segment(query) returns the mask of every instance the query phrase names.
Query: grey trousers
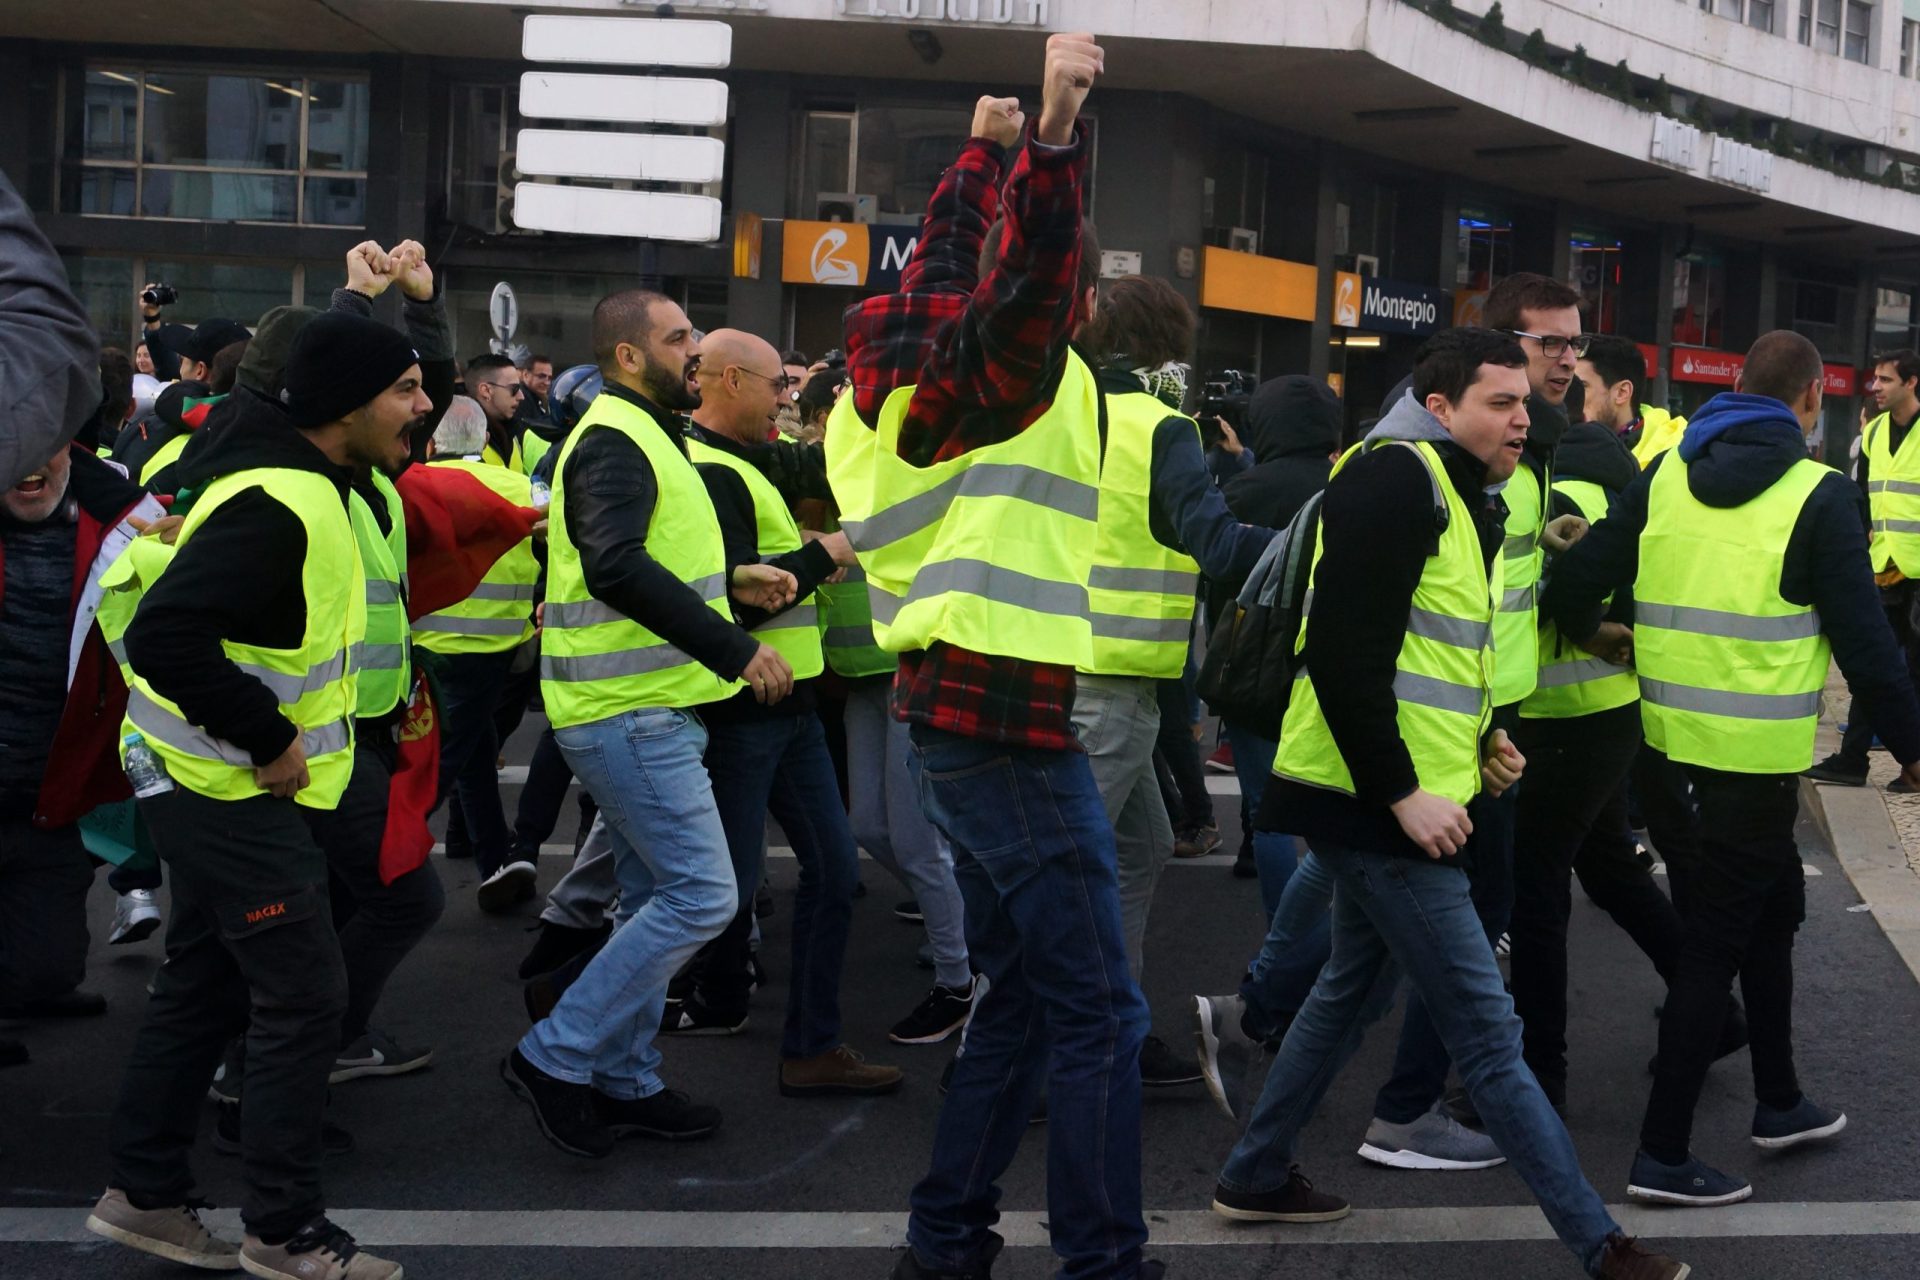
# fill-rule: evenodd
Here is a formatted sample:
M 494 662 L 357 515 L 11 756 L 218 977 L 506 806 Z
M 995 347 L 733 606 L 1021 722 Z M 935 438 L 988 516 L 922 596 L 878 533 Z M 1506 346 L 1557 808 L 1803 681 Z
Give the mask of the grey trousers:
M 553 887 L 540 917 L 543 922 L 580 929 L 599 928 L 618 895 L 613 843 L 604 816 L 596 813 L 591 827 L 577 854 L 573 866 Z
M 1143 971 L 1144 941 L 1151 902 L 1160 872 L 1173 853 L 1174 835 L 1153 766 L 1153 754 L 1161 723 L 1156 683 L 1147 678 L 1080 675 L 1078 680 L 1071 723 L 1088 758 L 1114 831 L 1123 933 L 1130 972 L 1137 984 Z

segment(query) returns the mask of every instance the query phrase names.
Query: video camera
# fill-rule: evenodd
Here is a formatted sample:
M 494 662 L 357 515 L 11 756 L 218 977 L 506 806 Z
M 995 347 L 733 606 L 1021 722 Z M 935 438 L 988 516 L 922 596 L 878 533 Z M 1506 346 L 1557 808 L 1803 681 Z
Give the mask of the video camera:
M 1200 395 L 1193 414 L 1200 425 L 1203 447 L 1210 449 L 1220 443 L 1223 438 L 1219 423 L 1223 421 L 1238 434 L 1243 433 L 1248 408 L 1259 379 L 1252 373 L 1234 368 L 1209 373 L 1201 384 Z

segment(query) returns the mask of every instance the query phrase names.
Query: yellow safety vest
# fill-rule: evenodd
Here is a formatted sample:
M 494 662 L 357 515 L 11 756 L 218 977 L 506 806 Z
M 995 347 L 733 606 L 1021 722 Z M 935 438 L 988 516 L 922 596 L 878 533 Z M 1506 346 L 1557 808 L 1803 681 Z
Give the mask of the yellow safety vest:
M 291 469 L 259 467 L 219 477 L 206 487 L 179 530 L 174 549 L 184 548 L 209 517 L 238 494 L 261 488 L 295 515 L 304 527 L 308 547 L 302 569 L 306 629 L 298 649 L 276 649 L 222 641 L 226 656 L 273 692 L 284 715 L 299 728 L 311 784 L 296 794 L 296 802 L 315 809 L 335 808 L 351 774 L 357 688 L 350 657 L 365 638 L 366 611 L 363 572 L 350 520 L 335 483 L 321 474 Z M 124 733 L 142 733 L 177 784 L 210 798 L 235 801 L 266 794 L 254 781 L 255 764 L 248 753 L 186 721 L 177 706 L 157 694 L 136 669 L 131 675 Z M 243 578 L 246 565 L 234 565 L 235 578 Z
M 736 456 L 697 439 L 688 438 L 688 456 L 695 465 L 722 466 L 741 477 L 753 501 L 758 553 L 763 562 L 799 549 L 803 545 L 800 532 L 782 496 L 758 469 Z M 817 603 L 810 597 L 750 629 L 755 636 L 778 651 L 791 665 L 795 679 L 818 677 L 824 669 Z
M 180 458 L 191 436 L 190 432 L 183 431 L 170 438 L 160 446 L 142 467 L 138 480 L 143 487 L 150 485 L 157 473 Z
M 132 539 L 101 576 L 102 593 L 95 617 L 105 642 L 119 667 L 124 683 L 131 687 L 132 677 L 124 646 L 124 636 L 134 617 L 140 600 L 171 562 L 174 548 L 157 534 L 148 534 Z
M 1157 398 L 1143 391 L 1105 395 L 1108 425 L 1101 473 L 1096 546 L 1087 586 L 1092 618 L 1092 661 L 1081 669 L 1092 674 L 1178 679 L 1187 659 L 1200 568 L 1192 556 L 1166 548 L 1151 533 L 1151 464 L 1155 430 L 1170 417 L 1181 418 L 1198 439 L 1198 424 L 1168 410 Z
M 1633 668 L 1620 666 L 1591 655 L 1565 638 L 1551 621 L 1542 619 L 1539 632 L 1539 672 L 1536 690 L 1521 702 L 1519 713 L 1523 718 L 1568 719 L 1625 706 L 1639 698 L 1638 684 Z M 1590 524 L 1605 518 L 1610 504 L 1606 490 L 1590 480 L 1565 479 L 1554 482 L 1553 490 L 1572 500 Z
M 1414 591 L 1394 677 L 1398 729 L 1413 762 L 1421 789 L 1465 805 L 1481 788 L 1480 740 L 1490 720 L 1495 663 L 1494 632 L 1507 558 L 1496 554 L 1486 570 L 1473 515 L 1449 479 L 1437 451 L 1428 442 L 1385 442 L 1415 450 L 1445 498 L 1449 519 Z M 1310 667 L 1296 676 L 1272 769 L 1277 776 L 1354 795 L 1353 781 L 1324 717 Z M 1316 544 L 1308 597 L 1309 606 L 1324 542 Z M 1336 475 L 1362 446 L 1355 446 L 1335 466 Z M 1304 651 L 1310 611 L 1301 628 L 1298 650 Z
M 503 458 L 490 440 L 484 445 L 479 460 L 485 464 L 501 467 L 523 475 L 530 475 L 532 464 L 525 459 L 521 438 L 517 437 L 513 440 L 509 457 Z
M 1779 583 L 1788 541 L 1807 499 L 1831 469 L 1808 458 L 1797 462 L 1765 492 L 1736 508 L 1711 507 L 1694 497 L 1688 485 L 1688 464 L 1676 453 L 1665 461 L 1652 481 L 1635 585 L 1635 646 L 1642 698 L 1642 718 L 1648 744 L 1676 761 L 1737 773 L 1792 774 L 1811 765 L 1821 694 L 1828 674 L 1830 647 L 1814 609 L 1782 598 Z
M 857 565 L 847 568 L 841 583 L 823 583 L 816 591 L 822 648 L 826 665 L 838 675 L 852 679 L 894 672 L 898 666 L 897 659 L 880 647 L 876 640 L 864 571 Z
M 357 490 L 349 492 L 349 511 L 364 571 L 366 608 L 366 636 L 355 661 L 358 685 L 357 718 L 367 719 L 385 715 L 405 700 L 411 690 L 410 631 L 407 609 L 407 547 L 404 508 L 399 494 L 388 477 L 376 470 L 372 474 L 372 485 L 383 500 L 390 527 L 383 533 L 373 510 Z
M 1684 434 L 1688 419 L 1670 414 L 1667 410 L 1641 404 L 1641 433 L 1631 451 L 1642 470 L 1646 469 L 1656 457 L 1676 446 Z
M 739 680 L 725 680 L 654 632 L 592 596 L 567 525 L 564 476 L 570 454 L 592 430 L 615 430 L 633 441 L 647 457 L 659 492 L 646 534 L 648 553 L 665 569 L 693 588 L 713 611 L 732 622 L 722 533 L 710 499 L 691 462 L 646 412 L 617 395 L 599 395 L 563 446 L 555 470 L 548 539 L 549 555 L 541 659 L 542 697 L 549 720 L 557 728 L 598 721 L 642 707 L 692 707 L 728 698 L 744 686 Z
M 913 652 L 938 640 L 972 652 L 1081 668 L 1092 661 L 1092 634 L 1086 585 L 1093 562 L 1099 501 L 1101 397 L 1092 371 L 1077 354 L 1070 353 L 1052 401 L 1033 424 L 1011 438 L 923 468 L 899 459 L 896 444 L 914 389 L 902 388 L 889 395 L 872 431 L 861 422 L 851 397 L 842 397 L 828 422 L 826 462 L 843 524 L 867 574 L 877 640 L 888 652 Z
M 1890 449 L 1890 414 L 1883 413 L 1868 423 L 1862 434 L 1862 453 L 1866 460 L 1871 523 L 1870 552 L 1872 567 L 1877 574 L 1895 566 L 1907 577 L 1920 577 L 1920 430 L 1909 430 L 1897 451 Z
M 497 653 L 514 649 L 534 633 L 533 612 L 537 597 L 540 566 L 529 536 L 498 559 L 466 599 L 418 619 L 414 626 L 415 642 L 438 654 Z M 433 461 L 427 465 L 464 471 L 513 504 L 524 507 L 532 506 L 531 487 L 526 477 L 504 467 L 482 461 L 451 459 Z
M 1492 696 L 1496 706 L 1505 706 L 1522 700 L 1535 689 L 1539 663 L 1537 590 L 1544 555 L 1540 540 L 1547 512 L 1540 478 L 1524 458 L 1501 493 L 1508 509 L 1502 555 L 1505 586 L 1494 627 L 1495 660 Z

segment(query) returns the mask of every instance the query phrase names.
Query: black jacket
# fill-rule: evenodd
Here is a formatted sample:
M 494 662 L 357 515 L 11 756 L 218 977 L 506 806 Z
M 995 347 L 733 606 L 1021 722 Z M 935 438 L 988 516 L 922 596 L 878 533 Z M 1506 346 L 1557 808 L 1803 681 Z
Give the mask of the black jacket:
M 645 541 L 660 490 L 645 452 L 619 431 L 601 429 L 588 432 L 573 448 L 561 477 L 567 529 L 579 552 L 589 593 L 677 646 L 724 679 L 736 679 L 758 650 L 757 640 L 710 608 L 700 596 L 651 556 Z M 614 395 L 646 412 L 684 453 L 683 422 L 626 387 L 609 382 L 603 394 Z
M 1823 478 L 1806 501 L 1788 541 L 1779 587 L 1784 599 L 1816 608 L 1839 667 L 1856 695 L 1872 706 L 1875 731 L 1902 765 L 1920 758 L 1920 711 L 1906 665 L 1885 618 L 1867 556 L 1867 506 L 1858 489 L 1837 472 Z M 1695 498 L 1716 508 L 1742 505 L 1767 489 L 1808 453 L 1798 425 L 1782 404 L 1771 417 L 1753 417 L 1715 431 L 1715 407 L 1760 398 L 1721 396 L 1694 417 L 1679 449 L 1662 454 L 1615 502 L 1608 517 L 1558 560 L 1542 594 L 1541 609 L 1571 638 L 1583 640 L 1597 630 L 1606 593 L 1631 584 L 1638 573 L 1639 540 L 1647 519 L 1649 488 L 1655 475 L 1678 453 L 1689 454 L 1688 483 Z
M 156 398 L 153 409 L 149 413 L 125 426 L 111 445 L 113 460 L 126 467 L 131 477 L 137 482 L 147 463 L 159 449 L 176 436 L 193 430 L 180 419 L 187 398 L 204 399 L 212 394 L 204 384 L 191 381 L 177 381 L 166 386 Z M 168 467 L 154 477 L 156 484 L 150 487 L 157 493 L 172 493 L 174 489 L 158 484 L 165 474 L 175 473 L 176 467 Z
M 273 762 L 296 737 L 296 727 L 280 713 L 276 696 L 257 679 L 241 671 L 221 650 L 221 640 L 283 650 L 300 646 L 307 625 L 302 571 L 307 552 L 305 528 L 297 514 L 259 488 L 225 502 L 179 547 L 169 568 L 146 594 L 124 639 L 129 663 L 159 695 L 175 703 L 188 721 L 246 751 L 260 767 Z M 344 510 L 350 472 L 331 463 L 296 427 L 278 404 L 244 388 L 230 397 L 230 428 L 178 465 L 182 490 L 198 490 L 217 477 L 263 466 L 319 473 L 334 483 Z
M 1429 471 L 1410 449 L 1378 446 L 1352 459 L 1328 485 L 1322 508 L 1321 547 L 1303 657 L 1335 744 L 1353 777 L 1355 796 L 1275 777 L 1269 783 L 1255 826 L 1368 850 L 1424 859 L 1428 856 L 1403 833 L 1389 806 L 1418 787 L 1417 773 L 1398 727 L 1393 681 L 1412 599 L 1428 560 L 1439 548 Z M 1504 544 L 1505 505 L 1485 490 L 1485 464 L 1447 440 L 1433 442 L 1452 484 L 1472 512 L 1486 568 Z

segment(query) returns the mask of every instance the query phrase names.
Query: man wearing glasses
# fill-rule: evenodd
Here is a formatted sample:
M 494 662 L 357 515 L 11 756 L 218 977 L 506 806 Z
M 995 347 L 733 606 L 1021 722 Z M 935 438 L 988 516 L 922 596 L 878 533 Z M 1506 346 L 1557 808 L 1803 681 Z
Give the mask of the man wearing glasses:
M 469 395 L 479 403 L 487 418 L 487 445 L 482 454 L 482 461 L 524 473 L 519 435 L 514 422 L 516 411 L 527 391 L 520 372 L 510 357 L 503 354 L 487 353 L 474 358 L 466 365 L 465 382 Z

